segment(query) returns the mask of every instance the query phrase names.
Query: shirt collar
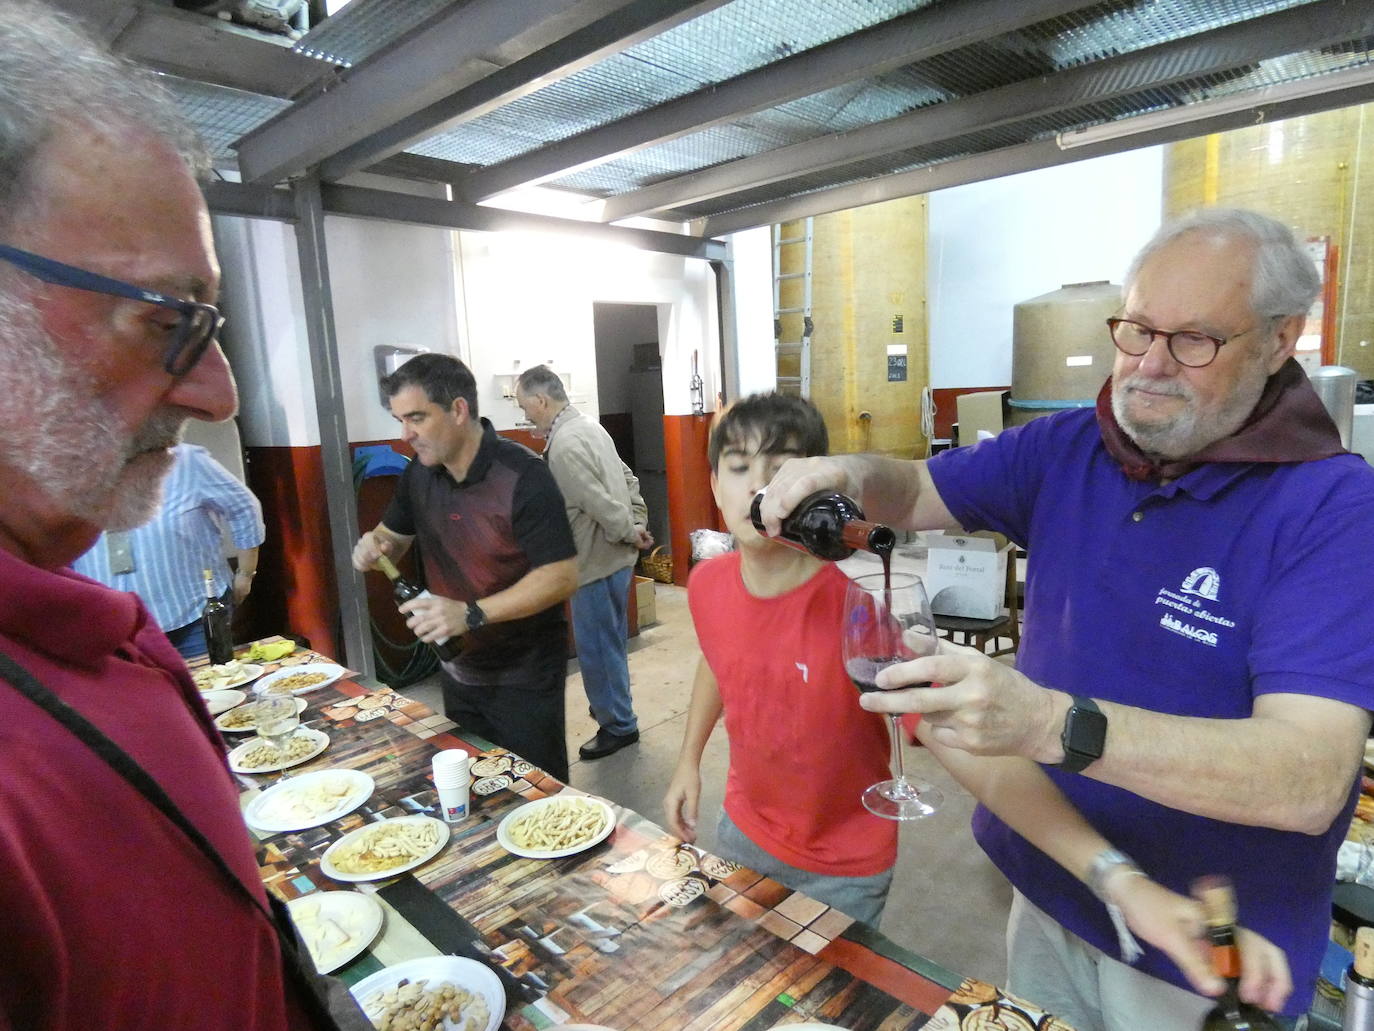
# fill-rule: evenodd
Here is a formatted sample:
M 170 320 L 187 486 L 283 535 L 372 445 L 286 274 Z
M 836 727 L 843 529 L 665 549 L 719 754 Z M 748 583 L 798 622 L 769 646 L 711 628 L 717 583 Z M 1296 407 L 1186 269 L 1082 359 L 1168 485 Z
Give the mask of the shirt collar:
M 105 658 L 130 641 L 149 623 L 146 611 L 132 594 L 117 592 L 66 569 L 48 570 L 33 566 L 13 554 L 0 550 L 0 579 L 7 587 L 0 595 L 0 633 L 67 664 L 95 670 Z
M 556 415 L 548 431 L 545 436 L 546 440 L 544 450 L 546 453 L 554 435 L 558 429 L 566 420 L 576 416 L 578 414 L 575 408 L 569 403 Z

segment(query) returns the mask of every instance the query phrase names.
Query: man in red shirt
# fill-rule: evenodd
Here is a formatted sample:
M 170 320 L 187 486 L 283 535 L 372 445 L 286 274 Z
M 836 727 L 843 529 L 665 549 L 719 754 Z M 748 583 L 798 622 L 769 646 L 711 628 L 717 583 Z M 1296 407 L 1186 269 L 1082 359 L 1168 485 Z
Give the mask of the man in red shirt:
M 65 568 L 105 530 L 134 527 L 152 515 L 186 419 L 225 420 L 236 411 L 236 386 L 215 337 L 222 320 L 213 306 L 219 281 L 207 210 L 196 181 L 197 147 L 173 103 L 150 79 L 103 52 L 76 27 L 31 1 L 0 0 L 0 484 L 0 650 L 141 766 L 207 844 L 206 851 L 56 718 L 20 692 L 18 672 L 0 680 L 0 898 L 7 929 L 0 943 L 0 1028 L 214 1028 L 267 1031 L 330 1026 L 284 973 L 282 952 L 216 732 L 180 658 L 134 595 L 114 592 Z

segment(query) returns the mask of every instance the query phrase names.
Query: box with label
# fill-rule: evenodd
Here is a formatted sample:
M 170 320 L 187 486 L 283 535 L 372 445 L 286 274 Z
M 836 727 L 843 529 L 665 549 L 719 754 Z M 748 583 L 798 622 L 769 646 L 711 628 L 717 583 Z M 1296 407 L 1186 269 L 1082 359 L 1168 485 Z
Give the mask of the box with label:
M 998 551 L 996 542 L 989 538 L 948 534 L 929 538 L 927 573 L 924 581 L 935 614 L 990 619 L 1002 614 L 1005 584 L 1005 556 Z

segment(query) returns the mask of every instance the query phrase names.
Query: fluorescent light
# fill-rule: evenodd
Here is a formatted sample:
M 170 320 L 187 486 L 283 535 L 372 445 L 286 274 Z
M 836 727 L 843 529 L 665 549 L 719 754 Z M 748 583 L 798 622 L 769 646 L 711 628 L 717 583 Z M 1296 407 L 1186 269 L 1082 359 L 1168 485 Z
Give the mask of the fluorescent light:
M 1366 66 L 1311 77 L 1296 81 L 1152 112 L 1137 116 L 1058 133 L 1056 138 L 1059 148 L 1064 150 L 1123 138 L 1151 131 L 1190 123 L 1209 117 L 1262 108 L 1277 103 L 1374 83 L 1374 67 Z M 1257 123 L 1264 120 L 1264 113 L 1257 110 Z

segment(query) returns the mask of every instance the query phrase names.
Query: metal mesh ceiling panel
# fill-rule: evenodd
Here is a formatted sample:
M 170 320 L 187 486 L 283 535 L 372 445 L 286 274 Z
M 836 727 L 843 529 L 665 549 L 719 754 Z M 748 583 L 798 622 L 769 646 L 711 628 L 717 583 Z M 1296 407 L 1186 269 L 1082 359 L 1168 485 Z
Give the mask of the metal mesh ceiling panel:
M 293 49 L 305 55 L 348 66 L 358 63 L 423 22 L 437 11 L 453 4 L 455 0 L 353 0 L 343 10 L 326 19 L 297 41 Z
M 1240 94 L 1262 87 L 1298 81 L 1318 74 L 1350 68 L 1374 68 L 1374 39 L 1353 42 L 1338 53 L 1304 54 L 1268 61 L 1244 76 L 1219 75 L 1201 76 L 1168 88 L 1155 88 L 1110 101 L 1090 104 L 981 131 L 864 161 L 790 178 L 784 192 L 775 185 L 753 189 L 680 209 L 682 216 L 695 218 L 739 210 L 776 199 L 781 191 L 793 196 L 863 181 L 884 175 L 907 171 L 1049 137 L 1066 130 L 1173 107 L 1182 103 Z
M 205 140 L 216 166 L 236 166 L 237 158 L 232 146 L 244 135 L 284 109 L 290 102 L 286 100 L 217 86 L 171 76 L 163 76 L 162 80 Z
M 411 147 L 413 153 L 450 160 L 492 164 L 709 86 L 786 57 L 929 5 L 931 0 L 797 0 L 738 0 L 688 21 L 492 113 Z

